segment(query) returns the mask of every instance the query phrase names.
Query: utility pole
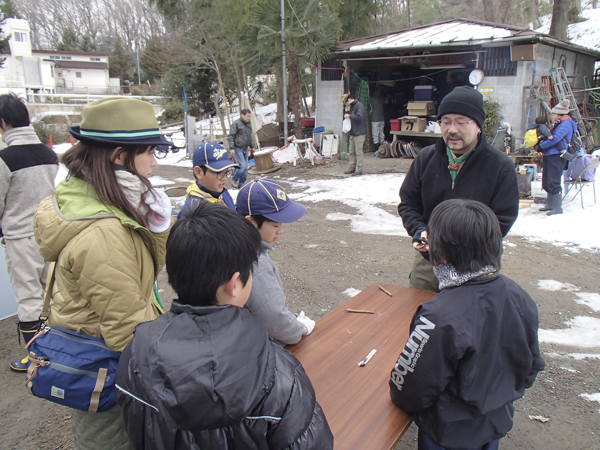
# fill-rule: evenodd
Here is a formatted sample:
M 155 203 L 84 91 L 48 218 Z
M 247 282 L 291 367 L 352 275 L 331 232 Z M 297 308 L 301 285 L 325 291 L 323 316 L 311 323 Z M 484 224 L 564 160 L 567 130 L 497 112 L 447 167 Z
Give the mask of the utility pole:
M 138 82 L 138 86 L 141 85 L 140 67 L 139 58 L 139 50 L 136 49 L 137 61 L 137 66 Z
M 284 145 L 287 141 L 288 135 L 288 123 L 287 100 L 287 92 L 286 69 L 286 59 L 285 40 L 284 33 L 285 27 L 284 4 L 284 0 L 281 0 L 281 25 L 282 47 L 282 72 L 283 94 L 283 102 L 284 112 L 283 116 L 284 124 L 284 139 L 285 137 Z

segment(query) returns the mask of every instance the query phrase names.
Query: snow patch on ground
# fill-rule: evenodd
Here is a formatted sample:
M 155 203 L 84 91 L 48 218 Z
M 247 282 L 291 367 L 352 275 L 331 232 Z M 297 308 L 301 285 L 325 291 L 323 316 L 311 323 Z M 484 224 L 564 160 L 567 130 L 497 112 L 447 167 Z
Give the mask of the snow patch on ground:
M 557 291 L 561 290 L 569 292 L 578 291 L 581 289 L 576 286 L 569 283 L 564 283 L 554 280 L 549 279 L 547 280 L 538 280 L 538 288 L 540 289 L 552 291 Z
M 600 348 L 600 319 L 589 317 L 577 316 L 565 322 L 568 328 L 562 329 L 550 330 L 540 329 L 538 333 L 539 341 L 551 344 L 563 345 L 581 348 Z
M 344 294 L 350 297 L 353 297 L 361 292 L 360 290 L 351 287 L 342 292 L 342 294 Z

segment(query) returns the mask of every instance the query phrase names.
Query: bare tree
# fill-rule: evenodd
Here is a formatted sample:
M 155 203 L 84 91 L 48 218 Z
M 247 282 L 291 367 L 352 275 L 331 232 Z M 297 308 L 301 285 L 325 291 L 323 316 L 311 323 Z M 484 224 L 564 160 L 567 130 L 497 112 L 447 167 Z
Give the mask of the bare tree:
M 571 1 L 569 0 L 554 0 L 552 19 L 549 34 L 559 39 L 568 40 L 567 32 L 568 20 L 568 13 Z
M 482 0 L 484 16 L 484 20 L 491 22 L 495 22 L 496 18 L 494 0 Z
M 531 19 L 532 23 L 532 27 L 535 29 L 539 28 L 541 25 L 539 19 L 539 10 L 538 1 L 536 0 L 530 0 Z

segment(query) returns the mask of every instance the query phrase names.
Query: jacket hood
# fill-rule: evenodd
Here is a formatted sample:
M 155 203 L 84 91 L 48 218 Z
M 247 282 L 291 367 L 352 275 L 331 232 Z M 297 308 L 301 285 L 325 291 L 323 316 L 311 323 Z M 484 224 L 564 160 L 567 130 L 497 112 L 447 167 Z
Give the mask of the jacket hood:
M 34 233 L 39 246 L 41 255 L 48 261 L 56 261 L 60 253 L 67 243 L 97 220 L 107 218 L 117 218 L 126 226 L 137 228 L 144 228 L 117 208 L 103 203 L 92 185 L 76 177 L 71 177 L 58 184 L 54 196 L 48 197 L 41 202 L 36 211 L 34 218 Z
M 136 373 L 137 383 L 141 383 L 140 392 L 147 393 L 149 402 L 161 412 L 166 412 L 178 427 L 187 430 L 212 429 L 232 425 L 245 419 L 260 402 L 273 385 L 275 374 L 275 357 L 272 352 L 267 331 L 259 320 L 247 310 L 233 305 L 201 307 L 195 307 L 173 302 L 170 312 L 153 321 L 139 325 L 136 330 L 131 349 L 130 369 Z

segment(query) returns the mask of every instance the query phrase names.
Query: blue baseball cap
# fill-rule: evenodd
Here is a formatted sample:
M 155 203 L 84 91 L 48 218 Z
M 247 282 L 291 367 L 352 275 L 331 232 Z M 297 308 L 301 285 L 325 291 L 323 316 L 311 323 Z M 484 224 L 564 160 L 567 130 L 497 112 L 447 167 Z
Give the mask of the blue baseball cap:
M 238 168 L 240 166 L 229 160 L 229 153 L 227 149 L 218 143 L 207 142 L 202 144 L 195 149 L 193 156 L 193 166 L 204 166 L 214 172 L 219 172 L 232 167 Z
M 289 199 L 282 187 L 271 180 L 266 178 L 255 179 L 243 185 L 239 192 L 237 197 L 236 208 L 238 212 L 244 215 L 261 215 L 272 221 L 283 223 L 290 223 L 299 219 L 306 213 L 307 209 L 303 206 Z

